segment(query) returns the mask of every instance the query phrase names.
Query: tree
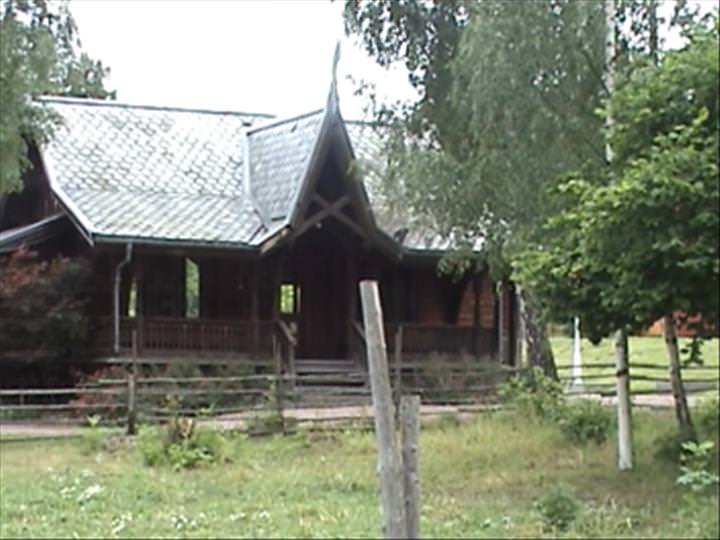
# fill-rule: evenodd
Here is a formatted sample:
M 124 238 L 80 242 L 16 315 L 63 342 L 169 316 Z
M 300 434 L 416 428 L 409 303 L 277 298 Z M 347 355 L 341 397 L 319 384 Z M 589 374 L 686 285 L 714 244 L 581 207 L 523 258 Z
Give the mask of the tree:
M 0 108 L 0 194 L 21 188 L 21 174 L 28 166 L 27 145 L 30 140 L 40 143 L 47 141 L 58 121 L 44 106 L 33 99 L 44 94 L 114 99 L 116 93 L 105 90 L 104 81 L 110 70 L 79 50 L 80 44 L 75 23 L 65 2 L 49 2 L 45 0 L 0 0 Z
M 602 4 L 546 0 L 541 2 L 509 2 L 491 1 L 451 5 L 441 11 L 437 3 L 407 2 L 398 4 L 379 2 L 347 3 L 346 11 L 347 28 L 361 34 L 368 51 L 382 63 L 406 53 L 413 59 L 419 56 L 425 62 L 406 61 L 409 71 L 420 70 L 423 76 L 410 79 L 425 90 L 421 102 L 405 110 L 400 123 L 404 128 L 392 139 L 387 189 L 391 198 L 411 207 L 418 214 L 430 215 L 440 231 L 466 240 L 467 245 L 483 237 L 492 273 L 499 278 L 507 277 L 516 246 L 530 242 L 549 206 L 544 187 L 558 176 L 587 162 L 603 162 L 601 120 L 592 113 L 602 97 L 604 19 Z M 541 315 L 529 289 L 525 288 L 523 308 L 530 361 L 555 376 L 555 368 Z M 426 53 L 440 29 L 453 36 L 438 54 Z M 477 268 L 478 262 L 468 261 L 467 257 L 452 257 L 464 270 Z M 393 24 L 401 30 L 392 32 Z
M 36 254 L 21 247 L 3 260 L 0 266 L 0 318 L 3 322 L 0 328 L 0 358 L 6 366 L 11 361 L 29 364 L 48 360 L 69 359 L 82 350 L 88 337 L 84 309 L 89 277 L 89 271 L 86 262 L 59 257 L 49 262 L 38 261 Z
M 682 50 L 664 53 L 657 66 L 639 57 L 607 104 L 615 120 L 608 136 L 616 158 L 598 177 L 573 176 L 557 189 L 558 205 L 563 209 L 549 220 L 543 230 L 546 240 L 539 249 L 526 251 L 519 266 L 522 280 L 529 283 L 555 316 L 566 317 L 580 312 L 585 333 L 595 342 L 615 329 L 640 330 L 660 318 L 664 318 L 678 422 L 682 436 L 692 436 L 693 428 L 684 395 L 672 315 L 675 310 L 699 315 L 706 321 L 718 322 L 719 270 L 718 163 L 718 28 L 716 14 L 709 25 L 691 27 L 686 33 L 690 43 Z

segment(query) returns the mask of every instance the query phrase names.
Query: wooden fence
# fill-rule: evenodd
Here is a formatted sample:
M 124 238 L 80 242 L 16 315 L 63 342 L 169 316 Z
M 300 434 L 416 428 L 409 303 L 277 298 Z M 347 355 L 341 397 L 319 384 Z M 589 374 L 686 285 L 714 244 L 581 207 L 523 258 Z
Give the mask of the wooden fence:
M 160 360 L 138 362 L 135 370 L 128 362 L 105 378 L 95 378 L 72 388 L 0 389 L 0 422 L 25 421 L 82 424 L 88 415 L 99 415 L 105 424 L 125 425 L 130 416 L 142 423 L 159 422 L 173 415 L 202 416 L 227 418 L 275 409 L 312 408 L 346 405 L 370 405 L 370 394 L 367 372 L 360 369 L 295 374 L 279 372 L 268 363 L 242 364 L 203 359 L 185 363 L 195 372 L 184 375 L 168 375 L 158 370 Z M 491 361 L 478 361 L 463 356 L 450 361 L 448 356 L 438 356 L 431 362 L 418 359 L 403 360 L 401 355 L 390 355 L 390 371 L 393 393 L 398 401 L 401 394 L 420 394 L 423 404 L 442 404 L 465 405 L 498 403 L 497 389 L 499 384 L 529 369 L 499 365 Z M 583 365 L 582 385 L 573 384 L 570 366 L 559 365 L 560 380 L 569 393 L 586 393 L 610 396 L 615 394 L 614 366 L 610 364 Z M 631 367 L 632 394 L 671 394 L 666 367 L 659 365 L 634 363 Z M 718 388 L 718 368 L 688 366 L 683 369 L 685 387 L 689 394 Z

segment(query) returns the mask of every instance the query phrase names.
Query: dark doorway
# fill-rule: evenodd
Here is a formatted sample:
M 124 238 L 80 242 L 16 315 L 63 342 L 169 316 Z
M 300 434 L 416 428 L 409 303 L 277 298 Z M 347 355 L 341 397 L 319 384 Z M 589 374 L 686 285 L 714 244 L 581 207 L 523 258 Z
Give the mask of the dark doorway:
M 348 303 L 347 268 L 344 252 L 337 239 L 322 228 L 315 228 L 300 237 L 294 247 L 291 259 L 292 273 L 302 293 L 302 298 L 297 312 L 298 336 L 297 357 L 302 358 L 345 358 L 347 354 Z

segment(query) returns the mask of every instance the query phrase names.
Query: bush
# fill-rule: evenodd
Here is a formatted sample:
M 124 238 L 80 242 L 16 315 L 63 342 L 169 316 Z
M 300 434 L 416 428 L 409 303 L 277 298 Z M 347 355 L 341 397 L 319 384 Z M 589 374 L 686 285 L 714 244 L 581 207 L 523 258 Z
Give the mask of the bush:
M 720 429 L 720 404 L 717 397 L 703 399 L 698 405 L 695 414 L 696 422 L 702 433 L 706 436 L 717 436 Z
M 579 508 L 577 501 L 572 493 L 560 487 L 554 487 L 535 501 L 535 509 L 539 514 L 542 520 L 544 528 L 546 532 L 559 531 L 566 531 L 576 518 Z
M 560 384 L 545 375 L 539 367 L 534 367 L 533 370 L 523 375 L 519 375 L 500 385 L 498 392 L 502 399 L 516 407 L 522 414 L 531 415 L 540 419 L 555 420 L 563 407 L 564 399 L 562 388 Z
M 582 399 L 574 401 L 565 405 L 559 412 L 558 423 L 561 431 L 570 442 L 577 444 L 586 444 L 592 441 L 599 445 L 606 441 L 612 425 L 612 415 L 600 402 Z
M 105 432 L 99 425 L 101 417 L 97 415 L 90 415 L 86 417 L 87 426 L 83 429 L 82 433 L 83 453 L 88 454 L 92 454 L 98 452 L 103 446 L 105 436 Z
M 201 465 L 226 462 L 230 460 L 228 441 L 219 431 L 211 428 L 196 426 L 192 419 L 184 418 L 174 418 L 166 427 L 141 428 L 137 441 L 137 446 L 145 464 L 149 466 L 170 465 L 174 470 L 193 468 Z

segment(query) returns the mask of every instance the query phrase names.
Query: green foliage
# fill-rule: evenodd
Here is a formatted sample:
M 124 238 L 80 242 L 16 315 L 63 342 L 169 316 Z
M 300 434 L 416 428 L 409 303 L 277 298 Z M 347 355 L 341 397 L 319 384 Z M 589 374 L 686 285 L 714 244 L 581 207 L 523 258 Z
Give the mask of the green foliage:
M 606 441 L 613 423 L 610 411 L 599 402 L 585 399 L 570 401 L 563 408 L 558 421 L 560 429 L 567 439 L 575 444 L 583 445 L 592 442 L 601 445 Z
M 600 403 L 586 399 L 569 401 L 565 399 L 561 385 L 550 377 L 545 376 L 539 366 L 524 375 L 519 375 L 500 385 L 499 394 L 503 400 L 513 405 L 522 415 L 556 424 L 567 440 L 576 445 L 583 445 L 592 441 L 599 445 L 605 442 L 612 425 L 612 414 Z
M 707 436 L 715 436 L 717 439 L 720 428 L 720 404 L 717 396 L 712 398 L 706 398 L 700 401 L 694 415 L 695 421 L 703 434 Z
M 535 418 L 545 420 L 557 420 L 564 406 L 564 399 L 562 387 L 558 382 L 546 376 L 539 367 L 534 367 L 530 372 L 514 377 L 507 382 L 500 385 L 498 392 L 503 400 L 510 403 L 525 415 L 530 415 Z
M 694 494 L 701 494 L 710 488 L 718 485 L 719 481 L 718 475 L 710 472 L 713 458 L 717 459 L 717 455 L 714 449 L 714 444 L 711 440 L 698 443 L 694 441 L 688 441 L 682 444 L 683 451 L 681 458 L 680 474 L 677 479 L 677 483 L 689 490 Z
M 93 454 L 102 449 L 103 443 L 105 436 L 105 432 L 100 426 L 101 417 L 98 415 L 90 415 L 86 417 L 87 426 L 83 430 L 82 434 L 83 448 L 84 453 L 89 454 Z
M 45 94 L 57 94 L 81 97 L 114 98 L 114 92 L 105 91 L 103 80 L 110 70 L 80 51 L 76 25 L 65 2 L 51 2 L 44 0 L 1 0 L 0 5 L 0 112 L 0 194 L 21 188 L 21 174 L 28 167 L 27 146 L 29 139 L 41 143 L 51 138 L 58 121 L 43 105 L 33 99 Z
M 36 254 L 21 248 L 0 263 L 0 358 L 4 360 L 20 360 L 24 362 L 37 362 L 48 360 L 59 363 L 68 361 L 82 352 L 88 344 L 88 331 L 84 311 L 88 296 L 89 270 L 87 263 L 81 260 L 72 260 L 60 257 L 48 262 L 39 261 Z
M 184 475 L 165 465 L 151 469 L 142 465 L 137 450 L 125 448 L 93 460 L 82 454 L 81 440 L 71 439 L 1 442 L 0 537 L 114 537 L 189 537 L 220 538 L 242 536 L 254 538 L 381 537 L 379 528 L 375 441 L 365 422 L 362 430 L 257 438 L 240 436 L 230 440 L 232 465 L 199 467 Z M 691 514 L 678 506 L 677 468 L 653 460 L 651 443 L 658 433 L 673 429 L 673 412 L 639 409 L 634 412 L 636 472 L 617 474 L 614 445 L 590 446 L 580 452 L 559 438 L 553 427 L 509 410 L 478 414 L 456 428 L 422 430 L 421 434 L 422 534 L 428 538 L 662 538 L 717 537 L 718 496 L 710 492 L 703 500 L 702 514 Z M 566 532 L 543 532 L 539 515 L 532 508 L 534 502 L 557 484 L 578 495 L 578 516 Z M 80 512 L 78 496 L 95 484 L 103 489 L 84 503 Z M 38 518 L 38 500 L 45 512 Z
M 535 510 L 539 513 L 543 523 L 543 527 L 546 532 L 566 531 L 576 519 L 579 509 L 579 505 L 573 494 L 566 489 L 557 486 L 550 489 L 535 501 L 534 506 Z
M 666 54 L 657 68 L 648 64 L 633 70 L 613 95 L 608 106 L 616 120 L 609 139 L 618 158 L 598 178 L 580 175 L 563 182 L 557 192 L 557 206 L 564 209 L 546 222 L 543 244 L 527 250 L 519 259 L 517 278 L 535 291 L 553 318 L 564 319 L 580 314 L 584 333 L 594 341 L 618 328 L 640 330 L 666 314 L 679 310 L 689 314 L 700 314 L 706 322 L 718 320 L 720 260 L 718 249 L 720 239 L 718 171 L 717 162 L 718 130 L 717 122 L 718 66 L 717 21 L 709 27 L 695 29 L 686 48 Z
M 149 466 L 167 465 L 176 470 L 195 468 L 206 464 L 224 463 L 230 460 L 228 440 L 217 430 L 209 427 L 196 426 L 192 419 L 176 417 L 164 427 L 141 427 L 137 439 L 137 446 L 144 463 Z

